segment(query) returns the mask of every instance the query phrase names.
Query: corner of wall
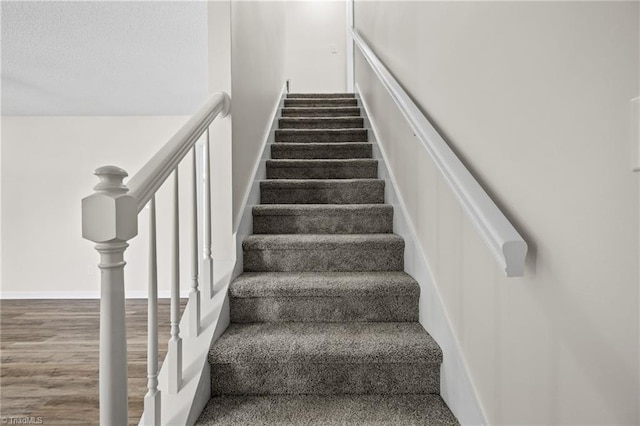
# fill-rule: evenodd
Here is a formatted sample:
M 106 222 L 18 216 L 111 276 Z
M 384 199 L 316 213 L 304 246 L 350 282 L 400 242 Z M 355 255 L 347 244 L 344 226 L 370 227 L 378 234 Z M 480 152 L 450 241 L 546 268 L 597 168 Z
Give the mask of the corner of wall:
M 284 84 L 281 91 L 278 101 L 275 105 L 271 115 L 270 126 L 264 134 L 260 150 L 261 154 L 253 166 L 252 177 L 246 189 L 242 204 L 237 216 L 234 221 L 235 225 L 234 234 L 236 257 L 232 279 L 241 274 L 243 269 L 243 263 L 242 240 L 252 233 L 253 220 L 252 213 L 252 207 L 260 203 L 260 181 L 266 179 L 266 160 L 270 159 L 271 153 L 269 148 L 275 139 L 275 130 L 278 125 L 278 120 L 280 117 L 286 91 L 286 84 Z

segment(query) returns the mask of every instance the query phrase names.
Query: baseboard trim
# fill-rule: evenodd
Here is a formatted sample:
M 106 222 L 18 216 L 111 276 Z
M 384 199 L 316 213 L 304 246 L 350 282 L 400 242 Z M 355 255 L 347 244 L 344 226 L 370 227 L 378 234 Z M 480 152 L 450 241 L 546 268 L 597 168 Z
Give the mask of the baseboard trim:
M 377 128 L 369 113 L 369 109 L 357 83 L 355 87 L 357 99 L 363 110 L 365 128 L 369 129 L 369 140 L 373 145 L 373 157 L 379 161 L 379 178 L 385 179 L 385 202 L 394 206 L 394 232 L 405 239 L 405 271 L 417 280 L 421 288 L 419 321 L 441 347 L 444 357 L 441 372 L 441 396 L 462 425 L 487 425 L 487 420 L 471 377 L 459 343 L 450 326 L 450 320 L 443 303 L 425 253 L 419 242 L 415 228 L 409 217 L 404 201 L 399 191 L 394 173 L 388 166 L 387 156 L 379 141 Z
M 0 300 L 23 299 L 30 299 L 34 300 L 41 299 L 100 299 L 100 292 L 72 292 L 0 292 Z M 148 298 L 148 292 L 144 291 L 129 291 L 125 293 L 125 299 L 144 299 Z M 160 291 L 158 294 L 158 298 L 164 299 L 165 298 L 171 298 L 171 291 Z M 181 291 L 180 296 L 182 298 L 187 298 L 190 291 Z

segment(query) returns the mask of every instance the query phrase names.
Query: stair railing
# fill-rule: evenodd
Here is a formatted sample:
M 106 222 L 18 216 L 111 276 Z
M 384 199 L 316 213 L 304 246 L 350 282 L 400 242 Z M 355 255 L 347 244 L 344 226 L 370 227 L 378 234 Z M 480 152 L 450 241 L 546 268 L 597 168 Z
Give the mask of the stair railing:
M 390 95 L 442 175 L 451 188 L 497 262 L 507 277 L 524 276 L 525 260 L 528 248 L 527 244 L 514 227 L 488 195 L 401 86 L 354 28 L 349 26 L 348 33 L 377 77 Z
M 168 374 L 167 390 L 170 394 L 179 392 L 182 380 L 182 339 L 180 331 L 179 214 L 179 192 L 178 167 L 188 153 L 192 152 L 192 206 L 194 217 L 191 233 L 192 239 L 192 280 L 187 304 L 189 335 L 195 337 L 200 333 L 201 310 L 199 266 L 201 257 L 198 241 L 199 234 L 197 217 L 200 213 L 204 219 L 204 237 L 203 270 L 206 281 L 202 297 L 210 299 L 213 295 L 213 264 L 211 245 L 211 220 L 209 127 L 215 118 L 229 114 L 231 99 L 226 93 L 214 93 L 203 106 L 125 185 L 123 181 L 128 175 L 126 171 L 114 166 L 99 167 L 95 172 L 100 182 L 94 187 L 95 192 L 82 200 L 82 229 L 83 237 L 96 243 L 95 247 L 100 256 L 101 284 L 99 377 L 100 425 L 107 426 L 128 424 L 127 353 L 125 306 L 124 253 L 130 240 L 138 234 L 138 214 L 149 204 L 149 227 L 148 352 L 148 391 L 144 398 L 145 424 L 160 425 L 161 401 L 158 385 L 158 362 L 156 220 L 155 194 L 168 178 L 173 175 L 172 208 L 173 212 L 172 231 L 171 331 L 167 356 Z M 198 211 L 198 199 L 195 144 L 206 133 L 204 162 L 205 180 L 202 193 L 202 213 Z

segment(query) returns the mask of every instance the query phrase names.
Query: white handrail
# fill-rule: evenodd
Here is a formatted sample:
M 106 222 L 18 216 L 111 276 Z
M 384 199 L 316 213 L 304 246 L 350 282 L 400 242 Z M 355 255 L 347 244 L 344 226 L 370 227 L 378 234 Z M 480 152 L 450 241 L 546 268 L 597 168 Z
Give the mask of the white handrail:
M 183 381 L 182 342 L 179 324 L 180 304 L 179 200 L 178 167 L 189 151 L 193 151 L 192 167 L 193 209 L 197 208 L 195 145 L 203 133 L 207 133 L 206 155 L 207 175 L 202 196 L 207 202 L 207 215 L 210 215 L 209 135 L 208 129 L 212 121 L 219 115 L 226 116 L 230 108 L 230 97 L 225 93 L 216 93 L 209 98 L 204 105 L 149 161 L 126 185 L 123 181 L 128 172 L 114 166 L 99 167 L 95 173 L 101 181 L 94 187 L 95 192 L 82 200 L 82 236 L 96 243 L 96 250 L 100 253 L 101 285 L 100 326 L 100 425 L 128 424 L 127 353 L 124 280 L 124 253 L 130 240 L 138 234 L 138 214 L 151 200 L 150 271 L 148 329 L 148 355 L 150 360 L 148 368 L 148 392 L 145 398 L 145 425 L 160 425 L 161 398 L 157 377 L 157 292 L 155 210 L 155 194 L 170 175 L 174 174 L 173 201 L 172 252 L 173 277 L 171 289 L 171 336 L 167 358 L 169 374 L 167 389 L 169 394 L 179 395 Z M 199 237 L 197 224 L 198 212 L 194 210 L 191 239 L 194 249 L 192 262 L 194 279 L 188 305 L 192 328 L 191 338 L 197 338 L 202 314 L 197 280 L 199 255 L 198 246 Z M 204 239 L 210 243 L 212 237 L 205 234 Z M 210 225 L 204 232 L 211 232 Z
M 222 118 L 228 114 L 230 107 L 230 98 L 225 92 L 217 92 L 212 95 L 198 112 L 193 115 L 191 119 L 180 128 L 175 134 L 128 183 L 129 194 L 137 199 L 138 211 L 141 211 L 158 189 L 164 182 L 220 112 Z
M 524 275 L 527 244 L 517 231 L 484 190 L 404 90 L 354 28 L 349 28 L 349 32 L 355 43 L 408 122 L 417 137 L 421 142 L 450 186 L 492 253 L 508 277 L 516 277 Z

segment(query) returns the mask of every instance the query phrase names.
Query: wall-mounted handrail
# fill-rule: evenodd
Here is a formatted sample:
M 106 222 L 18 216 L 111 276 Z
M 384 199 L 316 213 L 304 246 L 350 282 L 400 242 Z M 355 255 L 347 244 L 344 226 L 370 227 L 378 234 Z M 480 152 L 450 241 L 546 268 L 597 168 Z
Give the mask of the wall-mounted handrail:
M 191 289 L 187 306 L 189 313 L 189 338 L 198 339 L 202 317 L 198 263 L 202 260 L 209 273 L 205 285 L 204 299 L 208 302 L 212 298 L 213 266 L 211 255 L 211 206 L 210 185 L 209 126 L 216 117 L 228 115 L 231 98 L 225 93 L 216 93 L 211 96 L 202 107 L 142 168 L 126 185 L 123 181 L 128 172 L 114 166 L 99 167 L 95 173 L 101 181 L 94 187 L 95 192 L 82 200 L 82 237 L 97 243 L 95 247 L 100 255 L 101 282 L 99 387 L 100 391 L 100 425 L 128 425 L 127 364 L 127 351 L 125 306 L 124 253 L 130 240 L 138 234 L 138 216 L 146 204 L 150 203 L 148 337 L 148 392 L 144 399 L 145 411 L 143 425 L 161 425 L 161 394 L 158 384 L 157 288 L 156 211 L 155 194 L 172 173 L 174 177 L 172 204 L 173 218 L 172 225 L 171 336 L 166 364 L 168 368 L 167 393 L 177 395 L 183 389 L 182 338 L 180 327 L 180 262 L 179 165 L 188 153 L 192 152 L 192 195 L 191 206 L 194 210 L 191 234 L 193 251 Z M 206 133 L 206 142 L 203 168 L 206 172 L 200 199 L 198 192 L 195 143 Z M 199 216 L 205 219 L 204 252 L 205 258 L 201 260 L 197 221 Z
M 175 134 L 128 183 L 129 193 L 137 199 L 138 211 L 142 210 L 152 196 L 165 181 L 178 164 L 182 160 L 215 118 L 219 115 L 223 117 L 228 114 L 230 107 L 230 98 L 225 92 L 219 92 L 211 95 L 204 105 Z
M 354 28 L 349 28 L 349 33 L 358 48 L 402 113 L 414 132 L 461 203 L 464 210 L 478 230 L 481 236 L 505 273 L 509 277 L 523 276 L 528 245 L 476 180 L 388 70 Z

